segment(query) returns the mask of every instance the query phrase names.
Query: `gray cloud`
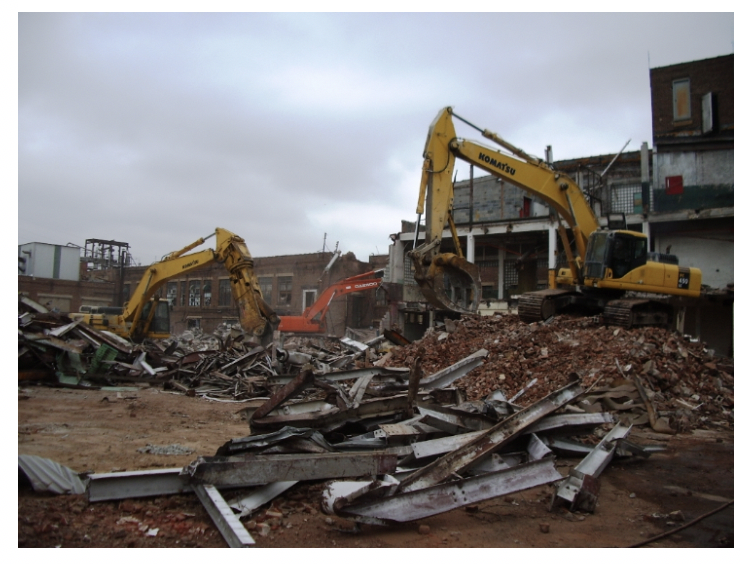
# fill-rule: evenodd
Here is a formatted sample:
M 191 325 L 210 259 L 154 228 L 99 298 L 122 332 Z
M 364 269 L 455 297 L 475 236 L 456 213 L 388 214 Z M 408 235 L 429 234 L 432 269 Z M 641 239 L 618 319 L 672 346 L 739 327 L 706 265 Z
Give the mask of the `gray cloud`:
M 323 247 L 323 236 L 366 261 L 368 254 L 387 251 L 389 233 L 399 230 L 399 220 L 414 218 L 423 143 L 429 125 L 440 108 L 453 104 L 459 114 L 537 155 L 550 143 L 557 159 L 617 152 L 629 138 L 634 148 L 651 138 L 648 68 L 733 53 L 733 14 L 130 14 L 21 13 L 18 21 L 19 242 L 82 243 L 89 237 L 129 242 L 135 257 L 146 264 L 222 226 L 244 236 L 254 256 L 315 252 Z M 458 134 L 478 138 L 469 128 Z

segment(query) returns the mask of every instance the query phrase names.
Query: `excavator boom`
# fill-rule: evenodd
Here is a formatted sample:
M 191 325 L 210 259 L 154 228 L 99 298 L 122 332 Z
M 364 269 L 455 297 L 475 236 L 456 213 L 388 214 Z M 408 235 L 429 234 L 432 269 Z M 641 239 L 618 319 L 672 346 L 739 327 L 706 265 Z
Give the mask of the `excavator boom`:
M 418 217 L 414 251 L 409 252 L 415 271 L 414 277 L 428 301 L 437 308 L 462 313 L 477 311 L 481 283 L 477 267 L 464 258 L 451 214 L 453 209 L 453 176 L 456 158 L 461 159 L 536 196 L 549 205 L 561 221 L 558 230 L 566 254 L 568 268 L 559 270 L 556 276 L 551 276 L 551 289 L 530 299 L 524 310 L 533 310 L 543 317 L 556 310 L 556 304 L 580 302 L 586 305 L 605 303 L 609 299 L 600 296 L 630 291 L 655 293 L 664 295 L 697 297 L 700 292 L 701 274 L 699 269 L 678 267 L 674 256 L 674 265 L 648 259 L 646 235 L 621 230 L 602 240 L 602 251 L 587 256 L 589 240 L 594 234 L 601 232 L 597 217 L 589 205 L 584 193 L 571 178 L 539 159 L 531 156 L 488 130 L 483 130 L 456 115 L 449 106 L 439 112 L 429 129 L 425 148 L 417 211 Z M 480 131 L 482 135 L 512 154 L 457 137 L 453 116 Z M 456 252 L 440 252 L 445 228 L 450 230 Z M 417 247 L 419 219 L 425 213 L 425 242 Z M 584 286 L 593 289 L 589 295 L 581 295 L 575 288 Z M 573 235 L 571 243 L 563 220 Z M 561 286 L 568 286 L 570 291 L 557 290 Z M 594 300 L 591 293 L 598 293 Z
M 149 266 L 120 314 L 115 315 L 71 313 L 74 319 L 80 318 L 93 326 L 109 330 L 137 342 L 145 338 L 169 338 L 169 323 L 164 324 L 168 310 L 166 301 L 158 299 L 157 293 L 168 281 L 214 262 L 221 262 L 230 274 L 231 290 L 239 309 L 240 324 L 245 331 L 264 345 L 270 343 L 279 321 L 278 317 L 263 299 L 253 267 L 253 260 L 242 238 L 222 228 L 217 228 L 212 236 L 216 236 L 216 249 L 207 249 L 189 254 L 185 253 L 204 243 L 207 238 L 201 238 L 180 250 L 169 254 L 160 261 Z
M 307 308 L 301 316 L 280 316 L 280 324 L 278 330 L 284 333 L 326 333 L 326 316 L 331 303 L 334 298 L 355 292 L 360 292 L 379 288 L 382 282 L 383 270 L 377 270 L 350 277 L 333 284 L 324 290 L 314 304 Z

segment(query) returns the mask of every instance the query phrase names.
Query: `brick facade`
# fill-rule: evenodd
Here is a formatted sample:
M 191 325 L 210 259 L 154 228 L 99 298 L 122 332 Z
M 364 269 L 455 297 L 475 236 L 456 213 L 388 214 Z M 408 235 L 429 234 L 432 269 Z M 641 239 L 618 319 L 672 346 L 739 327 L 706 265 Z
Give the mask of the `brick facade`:
M 650 73 L 653 139 L 654 145 L 660 152 L 666 150 L 673 145 L 683 145 L 687 143 L 733 143 L 734 107 L 734 54 L 651 69 Z M 689 119 L 674 119 L 674 82 L 689 79 Z M 713 131 L 707 134 L 702 133 L 702 97 L 708 93 L 713 93 L 714 99 L 713 107 L 715 127 Z
M 300 315 L 303 310 L 303 296 L 314 301 L 328 285 L 342 279 L 383 267 L 387 264 L 387 256 L 370 258 L 368 263 L 357 260 L 353 253 L 339 256 L 328 271 L 324 272 L 333 257 L 332 251 L 310 254 L 254 258 L 255 274 L 268 291 L 266 297 L 269 304 L 279 315 Z M 239 317 L 228 286 L 229 275 L 221 264 L 216 263 L 169 281 L 161 291 L 161 296 L 171 300 L 171 333 L 178 334 L 194 325 L 205 332 L 210 332 L 223 322 L 236 323 Z M 77 312 L 81 305 L 122 305 L 141 278 L 148 266 L 124 268 L 122 298 L 119 297 L 120 270 L 114 269 L 89 271 L 84 275 L 87 279 L 79 282 L 19 276 L 19 290 L 41 304 L 48 304 L 62 313 Z M 365 328 L 373 326 L 386 310 L 384 305 L 378 307 L 374 291 L 350 294 L 331 303 L 327 320 L 329 333 L 343 337 L 346 327 Z

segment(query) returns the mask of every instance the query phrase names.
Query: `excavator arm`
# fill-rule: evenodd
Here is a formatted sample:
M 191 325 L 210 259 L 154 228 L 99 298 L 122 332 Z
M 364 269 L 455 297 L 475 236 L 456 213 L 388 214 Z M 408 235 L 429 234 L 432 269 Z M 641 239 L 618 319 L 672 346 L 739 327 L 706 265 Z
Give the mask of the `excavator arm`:
M 161 287 L 168 281 L 216 261 L 221 262 L 230 274 L 231 290 L 240 312 L 240 324 L 245 331 L 259 340 L 263 344 L 269 344 L 280 319 L 263 299 L 259 285 L 253 269 L 253 260 L 242 238 L 222 228 L 217 228 L 212 236 L 216 236 L 216 249 L 208 249 L 193 253 L 185 254 L 206 242 L 206 238 L 201 238 L 184 248 L 168 255 L 159 262 L 152 264 L 147 270 L 132 294 L 131 298 L 125 305 L 119 322 L 121 326 L 129 325 L 128 335 L 135 340 L 140 340 L 149 332 L 150 324 L 156 309 L 155 296 Z M 145 308 L 150 308 L 146 315 L 143 314 Z
M 330 305 L 334 298 L 355 292 L 360 292 L 381 287 L 383 271 L 377 270 L 350 277 L 336 283 L 325 289 L 315 303 L 306 309 L 301 316 L 280 316 L 279 331 L 293 333 L 322 333 L 326 332 L 325 319 Z
M 454 116 L 482 132 L 483 136 L 511 152 L 513 156 L 456 136 L 452 108 L 448 107 L 440 111 L 430 127 L 423 155 L 424 159 L 417 210 L 418 217 L 425 213 L 425 242 L 410 253 L 415 269 L 415 279 L 430 302 L 437 307 L 462 313 L 476 311 L 481 284 L 477 267 L 463 257 L 451 215 L 453 207 L 453 175 L 456 158 L 472 164 L 537 196 L 551 206 L 572 230 L 578 253 L 577 258 L 564 237 L 564 244 L 572 277 L 580 281 L 581 258 L 585 255 L 588 235 L 598 228 L 598 222 L 582 191 L 570 177 L 555 171 L 542 161 L 527 154 L 488 130 L 482 130 L 459 117 Z M 457 253 L 440 253 L 440 246 L 446 223 L 451 231 L 457 249 Z

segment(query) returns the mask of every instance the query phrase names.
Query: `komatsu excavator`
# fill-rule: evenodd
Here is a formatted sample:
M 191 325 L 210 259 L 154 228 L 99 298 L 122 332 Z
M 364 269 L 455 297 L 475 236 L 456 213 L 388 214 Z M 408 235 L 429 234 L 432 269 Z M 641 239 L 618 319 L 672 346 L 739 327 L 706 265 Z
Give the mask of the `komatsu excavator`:
M 355 292 L 360 292 L 380 287 L 384 270 L 376 270 L 347 278 L 333 284 L 327 288 L 315 302 L 315 303 L 306 309 L 301 316 L 280 316 L 280 323 L 278 330 L 283 333 L 326 333 L 326 315 L 332 301 L 335 297 Z
M 244 331 L 265 346 L 272 341 L 274 331 L 279 323 L 279 317 L 263 299 L 257 278 L 254 273 L 253 260 L 242 238 L 222 228 L 217 228 L 214 233 L 166 256 L 160 261 L 149 266 L 128 301 L 123 308 L 107 307 L 84 313 L 70 313 L 72 319 L 79 319 L 97 329 L 109 331 L 138 343 L 145 338 L 164 339 L 170 337 L 169 305 L 167 300 L 158 298 L 158 291 L 168 281 L 216 261 L 224 265 L 230 276 L 232 295 L 238 307 L 240 324 Z M 207 238 L 216 236 L 216 249 L 207 249 L 189 254 L 185 254 L 205 243 Z
M 548 164 L 526 153 L 490 131 L 481 129 L 455 114 L 450 106 L 440 111 L 430 127 L 423 156 L 424 160 L 417 210 L 416 245 L 421 215 L 425 213 L 425 242 L 409 252 L 415 271 L 415 280 L 430 303 L 439 309 L 461 313 L 475 313 L 478 308 L 481 286 L 478 268 L 463 256 L 452 214 L 453 202 L 453 170 L 457 157 L 544 200 L 557 216 L 566 223 L 572 234 L 572 243 L 561 220 L 557 228 L 566 254 L 568 267 L 550 272 L 549 289 L 523 294 L 519 300 L 519 316 L 526 322 L 544 320 L 561 311 L 583 311 L 602 314 L 606 324 L 627 326 L 640 325 L 669 325 L 673 320 L 673 307 L 659 297 L 699 297 L 701 293 L 701 270 L 680 267 L 676 256 L 648 252 L 647 235 L 636 231 L 602 229 L 583 192 L 570 177 L 556 171 Z M 511 155 L 456 136 L 453 117 L 480 131 L 483 136 L 508 151 Z M 439 250 L 446 223 L 453 237 L 456 253 L 444 253 Z

